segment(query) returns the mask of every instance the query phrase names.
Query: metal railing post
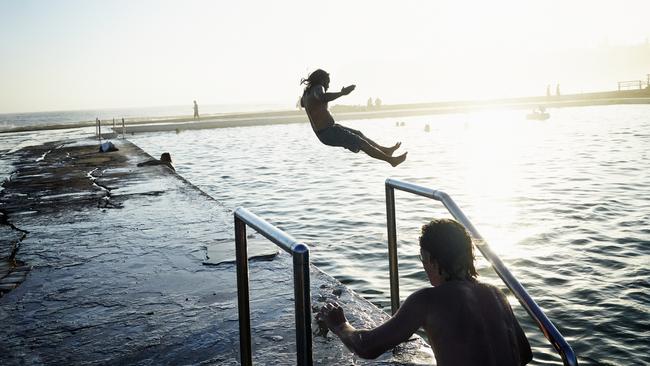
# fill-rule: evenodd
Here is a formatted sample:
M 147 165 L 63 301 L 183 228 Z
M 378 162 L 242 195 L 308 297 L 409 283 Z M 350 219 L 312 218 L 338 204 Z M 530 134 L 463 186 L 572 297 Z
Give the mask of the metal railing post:
M 391 300 L 391 311 L 393 315 L 396 313 L 400 306 L 399 291 L 399 281 L 398 264 L 397 247 L 396 230 L 395 207 L 394 191 L 393 187 L 386 185 L 386 201 L 387 223 L 388 236 L 387 238 L 388 244 L 389 266 Z
M 240 343 L 240 360 L 242 365 L 247 366 L 252 365 L 251 339 L 250 320 L 249 297 L 248 264 L 247 251 L 246 224 L 239 218 L 235 215 L 235 236 L 236 256 L 237 278 L 238 305 Z
M 262 235 L 292 255 L 293 263 L 294 291 L 295 318 L 296 324 L 296 338 L 297 364 L 301 366 L 309 366 L 313 365 L 311 329 L 311 304 L 310 281 L 309 249 L 305 244 L 296 242 L 293 238 L 244 208 L 239 207 L 234 211 L 235 223 L 235 235 L 239 316 L 241 365 L 252 365 L 249 297 L 248 276 L 248 268 L 246 232 L 246 225 L 250 226 Z
M 309 249 L 303 244 L 296 244 L 293 248 L 294 295 L 295 299 L 295 310 L 297 354 L 297 364 L 301 366 L 312 365 L 311 313 L 309 264 Z
M 389 258 L 394 254 L 390 253 L 392 239 L 396 248 L 394 189 L 398 189 L 410 193 L 440 201 L 452 215 L 458 221 L 467 229 L 475 240 L 474 244 L 491 264 L 495 271 L 506 285 L 510 289 L 521 304 L 562 358 L 564 364 L 573 366 L 578 365 L 577 356 L 561 334 L 519 282 L 492 250 L 470 221 L 449 195 L 444 192 L 423 187 L 410 183 L 388 178 L 385 182 L 386 191 L 388 226 Z M 393 270 L 391 266 L 391 306 L 396 303 L 399 307 L 399 292 L 393 293 Z M 395 258 L 397 256 L 395 248 Z

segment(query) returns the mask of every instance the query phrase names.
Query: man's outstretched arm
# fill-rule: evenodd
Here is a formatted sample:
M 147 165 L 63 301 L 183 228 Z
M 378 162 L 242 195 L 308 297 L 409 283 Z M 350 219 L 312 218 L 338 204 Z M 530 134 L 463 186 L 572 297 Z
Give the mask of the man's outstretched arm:
M 407 298 L 403 305 L 393 317 L 379 327 L 369 330 L 363 330 L 357 329 L 347 322 L 342 308 L 336 303 L 327 303 L 316 317 L 321 320 L 339 337 L 348 349 L 364 359 L 373 359 L 403 342 L 407 341 L 412 334 L 423 324 L 425 313 L 417 292 Z
M 318 86 L 314 91 L 316 98 L 323 102 L 329 102 L 334 100 L 342 96 L 350 94 L 354 90 L 356 86 L 351 84 L 350 86 L 342 88 L 340 92 L 324 92 L 323 86 Z

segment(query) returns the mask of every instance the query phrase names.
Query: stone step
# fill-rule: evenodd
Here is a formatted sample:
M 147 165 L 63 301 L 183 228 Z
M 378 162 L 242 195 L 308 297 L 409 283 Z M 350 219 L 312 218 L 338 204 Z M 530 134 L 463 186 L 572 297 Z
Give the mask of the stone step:
M 1 279 L 0 280 L 0 284 L 11 283 L 22 283 L 26 276 L 24 273 L 15 274 L 13 273 Z
M 12 272 L 27 272 L 31 270 L 32 268 L 33 267 L 28 265 L 25 265 L 21 266 L 13 267 Z
M 14 283 L 10 284 L 0 284 L 0 291 L 7 291 L 12 290 L 17 287 L 17 284 L 13 284 Z

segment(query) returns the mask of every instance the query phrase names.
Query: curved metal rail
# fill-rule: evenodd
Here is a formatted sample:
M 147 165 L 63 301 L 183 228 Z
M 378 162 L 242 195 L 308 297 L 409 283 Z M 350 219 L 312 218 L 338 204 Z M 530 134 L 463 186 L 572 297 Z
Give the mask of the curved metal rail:
M 252 365 L 249 296 L 248 265 L 246 226 L 249 226 L 293 256 L 294 291 L 296 332 L 297 365 L 312 365 L 311 310 L 309 259 L 309 249 L 304 243 L 299 243 L 289 235 L 244 208 L 240 207 L 234 211 L 237 278 L 239 323 L 240 341 L 240 356 L 242 365 Z
M 475 240 L 475 245 L 492 265 L 495 271 L 509 288 L 562 358 L 564 365 L 574 366 L 578 364 L 577 357 L 571 347 L 553 324 L 510 271 L 506 267 L 500 259 L 491 249 L 470 221 L 446 192 L 431 189 L 407 182 L 389 178 L 385 181 L 388 236 L 389 268 L 390 272 L 391 308 L 393 314 L 399 309 L 399 286 L 396 231 L 394 190 L 396 189 L 439 201 L 443 204 L 456 220 L 463 224 Z

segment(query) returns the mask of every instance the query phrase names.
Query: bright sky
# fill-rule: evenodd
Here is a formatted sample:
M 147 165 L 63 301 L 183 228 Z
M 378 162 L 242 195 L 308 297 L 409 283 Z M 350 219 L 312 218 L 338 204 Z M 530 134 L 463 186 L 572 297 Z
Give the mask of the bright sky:
M 368 97 L 381 97 L 385 103 L 394 103 L 545 94 L 546 85 L 560 83 L 564 93 L 616 88 L 616 81 L 645 79 L 650 70 L 650 1 L 520 1 L 256 1 L 92 1 L 0 0 L 0 113 L 188 104 L 195 99 L 201 104 L 280 103 L 292 107 L 300 94 L 299 79 L 315 68 L 322 68 L 331 73 L 333 90 L 354 83 L 358 89 L 339 103 L 363 105 Z

